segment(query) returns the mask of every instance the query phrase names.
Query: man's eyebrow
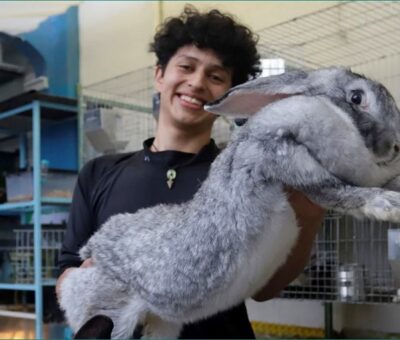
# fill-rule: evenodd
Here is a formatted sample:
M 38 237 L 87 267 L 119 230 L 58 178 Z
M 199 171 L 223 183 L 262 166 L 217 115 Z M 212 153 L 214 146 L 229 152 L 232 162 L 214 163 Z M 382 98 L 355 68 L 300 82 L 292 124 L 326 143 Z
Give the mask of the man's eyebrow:
M 211 67 L 214 68 L 218 69 L 222 71 L 229 72 L 229 69 L 226 67 L 220 64 L 213 63 L 212 65 L 211 63 Z M 180 58 L 186 58 L 195 61 L 199 61 L 199 59 L 193 56 L 185 54 L 178 54 L 177 57 Z

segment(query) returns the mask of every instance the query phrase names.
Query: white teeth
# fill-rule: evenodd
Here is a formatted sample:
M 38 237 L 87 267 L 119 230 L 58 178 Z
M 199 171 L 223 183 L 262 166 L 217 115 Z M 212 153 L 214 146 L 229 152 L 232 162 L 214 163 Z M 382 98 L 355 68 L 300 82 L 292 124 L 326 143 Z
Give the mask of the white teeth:
M 185 95 L 181 95 L 181 99 L 185 100 L 185 101 L 199 105 L 202 105 L 202 102 L 199 100 L 195 98 Z

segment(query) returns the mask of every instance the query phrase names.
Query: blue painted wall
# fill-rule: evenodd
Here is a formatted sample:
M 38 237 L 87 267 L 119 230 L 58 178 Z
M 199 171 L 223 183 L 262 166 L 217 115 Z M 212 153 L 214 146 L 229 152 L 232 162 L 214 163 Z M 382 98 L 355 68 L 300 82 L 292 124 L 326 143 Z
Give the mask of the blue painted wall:
M 49 161 L 49 169 L 64 170 L 78 170 L 78 147 L 77 120 L 70 120 L 68 121 L 53 125 L 46 128 L 42 129 L 41 147 L 42 160 L 46 160 Z
M 46 71 L 49 82 L 49 94 L 73 98 L 77 98 L 77 85 L 79 81 L 79 38 L 78 15 L 78 6 L 72 6 L 65 13 L 50 17 L 40 24 L 36 30 L 19 35 L 37 49 L 43 57 L 46 63 Z
M 78 15 L 78 6 L 72 6 L 65 13 L 50 17 L 40 24 L 38 28 L 33 31 L 19 35 L 20 37 L 28 42 L 37 49 L 44 59 L 46 64 L 46 75 L 49 81 L 49 89 L 45 92 L 51 95 L 73 98 L 77 99 L 77 86 L 79 82 L 79 38 Z M 42 159 L 49 160 L 49 169 L 72 170 L 78 170 L 78 143 L 77 122 L 74 120 L 65 122 L 43 129 L 41 141 Z

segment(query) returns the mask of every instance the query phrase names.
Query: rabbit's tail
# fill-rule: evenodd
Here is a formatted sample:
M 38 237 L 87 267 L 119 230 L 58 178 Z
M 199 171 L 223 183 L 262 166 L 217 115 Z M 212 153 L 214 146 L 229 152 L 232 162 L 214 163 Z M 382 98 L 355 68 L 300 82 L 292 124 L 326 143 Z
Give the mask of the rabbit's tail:
M 144 320 L 148 312 L 148 308 L 146 307 L 146 303 L 137 296 L 137 298 L 131 298 L 128 304 L 120 309 L 117 317 L 113 318 L 114 320 L 114 327 L 112 333 L 112 339 L 127 339 L 132 338 L 133 334 L 141 336 L 137 332 L 143 325 Z

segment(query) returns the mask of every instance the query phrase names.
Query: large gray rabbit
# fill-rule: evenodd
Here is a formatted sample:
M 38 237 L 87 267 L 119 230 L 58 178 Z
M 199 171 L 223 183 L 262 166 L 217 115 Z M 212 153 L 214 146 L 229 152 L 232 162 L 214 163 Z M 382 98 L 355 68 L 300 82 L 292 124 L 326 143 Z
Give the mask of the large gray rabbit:
M 145 337 L 162 338 L 177 338 L 183 323 L 189 323 L 229 308 L 256 293 L 285 261 L 298 236 L 295 215 L 285 195 L 284 186 L 290 186 L 303 192 L 313 201 L 324 207 L 355 216 L 400 222 L 400 193 L 381 188 L 389 183 L 396 191 L 400 169 L 400 114 L 391 95 L 382 85 L 342 68 L 328 68 L 309 72 L 297 71 L 248 82 L 231 89 L 223 98 L 205 107 L 211 112 L 233 118 L 248 118 L 248 122 L 237 130 L 226 148 L 213 163 L 208 177 L 192 200 L 181 205 L 162 205 L 140 210 L 134 214 L 120 214 L 110 218 L 79 252 L 83 259 L 93 257 L 94 267 L 74 270 L 62 284 L 61 305 L 72 328 L 76 331 L 89 319 L 99 314 L 109 316 L 114 324 L 112 338 L 129 338 L 138 324 L 143 324 Z

